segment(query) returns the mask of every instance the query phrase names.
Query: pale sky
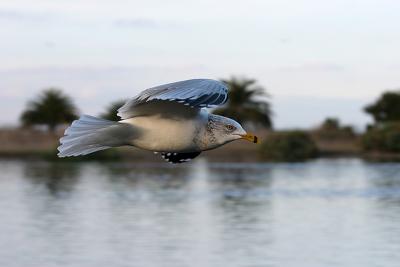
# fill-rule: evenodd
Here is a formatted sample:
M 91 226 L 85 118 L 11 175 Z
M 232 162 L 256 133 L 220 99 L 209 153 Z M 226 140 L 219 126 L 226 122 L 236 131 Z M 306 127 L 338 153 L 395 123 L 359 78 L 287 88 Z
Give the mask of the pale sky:
M 16 125 L 20 113 L 26 102 L 43 89 L 52 86 L 61 88 L 72 97 L 82 113 L 94 115 L 101 113 L 110 101 L 131 97 L 143 89 L 164 83 L 193 78 L 226 78 L 232 75 L 244 76 L 257 79 L 271 94 L 274 113 L 274 123 L 279 128 L 315 126 L 327 116 L 339 117 L 343 122 L 361 127 L 370 119 L 361 111 L 362 107 L 371 102 L 384 90 L 400 88 L 400 1 L 382 0 L 330 0 L 256 0 L 238 1 L 148 0 L 144 1 L 110 0 L 15 0 L 0 2 L 0 125 Z

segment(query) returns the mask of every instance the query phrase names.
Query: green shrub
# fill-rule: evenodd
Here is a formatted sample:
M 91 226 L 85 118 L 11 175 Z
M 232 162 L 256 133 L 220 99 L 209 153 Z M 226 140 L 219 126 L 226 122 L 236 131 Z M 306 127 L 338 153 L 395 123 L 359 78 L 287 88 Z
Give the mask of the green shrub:
M 262 143 L 260 152 L 262 157 L 267 160 L 276 161 L 289 161 L 287 162 L 302 161 L 316 157 L 318 152 L 316 145 L 309 135 L 303 131 L 287 131 L 283 132 L 278 132 L 272 133 L 266 137 L 264 142 Z
M 362 146 L 364 150 L 371 151 L 394 152 L 400 152 L 400 122 L 392 122 L 390 123 L 385 123 L 385 124 L 369 128 L 366 133 L 362 137 Z
M 323 121 L 323 122 L 318 128 L 313 131 L 313 135 L 318 138 L 321 139 L 328 140 L 326 141 L 336 140 L 351 139 L 356 137 L 356 135 L 352 126 L 346 125 L 342 125 L 338 119 L 334 118 L 328 118 Z

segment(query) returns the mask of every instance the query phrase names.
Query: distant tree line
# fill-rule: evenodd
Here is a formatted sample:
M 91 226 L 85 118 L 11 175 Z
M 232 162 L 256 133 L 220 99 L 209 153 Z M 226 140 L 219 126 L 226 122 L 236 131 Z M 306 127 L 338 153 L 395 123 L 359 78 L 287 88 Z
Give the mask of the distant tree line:
M 312 131 L 284 131 L 271 133 L 266 139 L 260 150 L 262 156 L 269 159 L 274 158 L 278 160 L 287 160 L 291 161 L 308 159 L 317 155 L 318 151 L 314 142 L 315 138 L 330 141 L 341 139 L 354 139 L 356 135 L 352 127 L 347 125 L 342 126 L 337 118 L 327 118 L 320 127 Z M 214 113 L 233 118 L 248 128 L 271 129 L 273 125 L 271 104 L 268 92 L 253 79 L 232 77 L 228 79 L 222 79 L 229 87 L 229 97 L 226 104 L 212 111 Z M 400 152 L 400 91 L 386 91 L 375 102 L 365 106 L 364 111 L 374 119 L 373 124 L 369 125 L 361 137 L 362 148 L 367 151 Z M 24 126 L 45 125 L 50 132 L 54 132 L 58 125 L 70 123 L 78 117 L 78 109 L 70 97 L 66 95 L 59 89 L 49 88 L 40 93 L 36 98 L 28 102 L 26 109 L 21 115 L 21 121 Z M 116 111 L 124 104 L 125 100 L 119 100 L 111 103 L 100 116 L 105 119 L 116 121 L 120 120 Z
M 224 106 L 214 110 L 214 113 L 234 118 L 241 123 L 250 123 L 256 126 L 260 126 L 268 128 L 272 127 L 271 110 L 271 106 L 265 89 L 257 85 L 256 80 L 243 78 L 232 77 L 231 79 L 223 80 L 230 88 L 229 93 L 229 100 Z M 40 93 L 38 97 L 32 101 L 28 102 L 26 110 L 21 114 L 21 121 L 24 126 L 43 125 L 53 132 L 58 125 L 70 123 L 78 117 L 78 110 L 70 97 L 66 95 L 59 89 L 53 88 L 49 88 Z M 121 120 L 117 115 L 117 111 L 125 102 L 125 100 L 118 100 L 110 104 L 100 116 L 105 119 L 116 121 Z

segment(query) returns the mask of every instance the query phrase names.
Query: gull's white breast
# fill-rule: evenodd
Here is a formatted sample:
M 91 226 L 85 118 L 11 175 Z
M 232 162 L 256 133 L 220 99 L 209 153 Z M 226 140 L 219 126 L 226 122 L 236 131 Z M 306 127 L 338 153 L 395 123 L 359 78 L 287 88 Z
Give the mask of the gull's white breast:
M 197 117 L 190 119 L 177 119 L 165 117 L 158 115 L 136 117 L 121 121 L 121 123 L 126 123 L 132 125 L 138 133 L 131 141 L 131 145 L 147 150 L 161 152 L 191 152 L 199 150 L 197 139 L 202 132 L 207 122 L 207 114 L 200 112 Z

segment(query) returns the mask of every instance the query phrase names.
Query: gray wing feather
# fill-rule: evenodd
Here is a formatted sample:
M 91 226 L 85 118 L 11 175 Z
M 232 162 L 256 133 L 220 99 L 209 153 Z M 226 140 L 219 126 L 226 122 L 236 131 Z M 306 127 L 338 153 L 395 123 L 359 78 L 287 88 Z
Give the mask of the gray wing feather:
M 213 107 L 224 104 L 227 100 L 227 86 L 223 83 L 219 81 L 208 79 L 192 79 L 158 86 L 143 91 L 139 95 L 125 103 L 118 111 L 118 116 L 124 119 L 126 119 L 140 115 L 140 108 L 147 103 L 155 101 L 171 101 L 179 103 L 192 108 L 200 108 Z

